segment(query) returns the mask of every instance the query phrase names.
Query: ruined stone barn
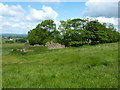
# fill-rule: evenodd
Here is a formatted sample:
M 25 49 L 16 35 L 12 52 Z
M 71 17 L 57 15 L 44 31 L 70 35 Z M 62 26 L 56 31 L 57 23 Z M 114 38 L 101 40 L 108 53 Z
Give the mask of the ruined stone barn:
M 58 49 L 65 48 L 65 45 L 62 45 L 58 43 L 55 43 L 51 41 L 52 42 L 47 42 L 45 46 L 49 48 L 47 49 Z

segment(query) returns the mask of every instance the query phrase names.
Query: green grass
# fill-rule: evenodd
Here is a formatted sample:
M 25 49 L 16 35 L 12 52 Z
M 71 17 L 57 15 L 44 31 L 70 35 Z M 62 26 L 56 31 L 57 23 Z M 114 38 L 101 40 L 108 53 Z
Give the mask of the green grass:
M 62 49 L 50 50 L 49 50 L 45 47 L 35 47 L 31 46 L 30 49 L 32 52 L 20 54 L 22 53 L 19 53 L 9 54 L 10 49 L 15 48 L 22 48 L 24 44 L 20 44 L 16 46 L 15 44 L 5 45 L 3 47 L 3 51 L 7 51 L 2 55 L 3 61 L 3 87 L 6 88 L 114 88 L 118 87 L 118 44 L 116 43 L 110 43 L 106 44 L 102 44 L 91 46 L 71 47 Z

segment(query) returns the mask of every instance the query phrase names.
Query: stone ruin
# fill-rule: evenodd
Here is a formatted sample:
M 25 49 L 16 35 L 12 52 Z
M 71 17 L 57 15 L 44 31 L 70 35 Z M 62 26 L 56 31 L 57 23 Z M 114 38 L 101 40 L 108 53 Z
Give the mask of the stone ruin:
M 28 52 L 27 50 L 23 48 L 24 49 L 11 49 L 12 52 L 16 51 L 19 52 L 25 52 L 23 53 Z
M 45 45 L 36 44 L 33 46 L 43 46 Z
M 58 49 L 65 48 L 65 45 L 62 45 L 58 43 L 55 43 L 51 41 L 52 42 L 48 42 L 44 45 L 47 47 L 49 48 L 47 49 Z
M 22 49 L 11 49 L 12 53 L 13 51 L 24 52 L 24 53 L 28 52 L 29 47 L 29 43 L 25 43 Z
M 29 47 L 29 43 L 25 43 L 23 49 L 27 50 Z

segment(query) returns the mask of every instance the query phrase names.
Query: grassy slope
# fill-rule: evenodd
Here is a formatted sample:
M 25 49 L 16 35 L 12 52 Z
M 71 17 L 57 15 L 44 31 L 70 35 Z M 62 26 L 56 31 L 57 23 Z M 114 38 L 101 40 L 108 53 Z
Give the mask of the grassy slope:
M 7 52 L 12 48 L 18 48 L 24 46 L 22 45 L 11 45 L 3 45 L 3 87 L 7 87 L 11 88 L 15 87 L 20 88 L 67 88 L 79 88 L 77 87 L 84 88 L 100 88 L 109 87 L 109 88 L 113 87 L 117 87 L 118 83 L 118 76 L 117 72 L 118 72 L 117 66 L 118 54 L 118 47 L 117 43 L 110 43 L 108 44 L 103 44 L 92 46 L 88 46 L 76 47 L 78 48 L 71 47 L 63 49 L 53 50 L 47 50 L 46 48 L 42 47 L 31 47 L 31 50 L 34 50 L 33 54 L 32 52 L 27 54 L 20 55 L 22 54 L 9 55 Z

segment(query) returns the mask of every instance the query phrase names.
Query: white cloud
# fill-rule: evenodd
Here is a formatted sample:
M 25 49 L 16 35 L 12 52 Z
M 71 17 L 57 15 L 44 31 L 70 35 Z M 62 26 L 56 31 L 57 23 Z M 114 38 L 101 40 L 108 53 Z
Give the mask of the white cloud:
M 26 6 L 29 8 L 32 6 L 30 5 Z
M 43 6 L 42 9 L 43 10 L 38 10 L 31 8 L 30 9 L 30 15 L 29 13 L 27 17 L 26 15 L 27 20 L 34 21 L 41 21 L 46 19 L 50 19 L 55 20 L 58 15 L 58 13 L 52 9 L 52 8 L 47 6 Z
M 0 20 L 3 19 L 3 16 L 0 16 Z
M 112 23 L 118 31 L 118 1 L 120 0 L 87 0 L 86 4 L 85 2 L 86 7 L 83 13 L 84 16 L 90 18 L 92 18 L 93 20 L 93 18 L 98 20 L 99 22 L 104 23 L 104 22 L 107 23 Z
M 24 15 L 25 11 L 24 10 L 20 5 L 14 6 L 15 5 L 11 6 L 7 5 L 8 4 L 5 5 L 1 3 L 0 4 L 0 15 L 3 16 L 19 16 Z
M 0 22 L 2 22 L 3 18 L 3 16 L 0 16 Z
M 34 28 L 35 24 L 29 24 L 25 22 L 26 23 L 23 22 L 17 23 L 3 22 L 1 29 L 2 29 L 2 33 L 17 33 L 21 34 L 26 33 L 27 34 L 29 30 Z
M 112 18 L 100 17 L 93 17 L 95 18 L 91 17 L 87 17 L 85 18 L 90 18 L 96 20 L 97 20 L 102 23 L 106 22 L 107 23 L 111 23 L 115 25 L 118 25 L 118 18 L 110 17 Z
M 118 18 L 113 17 L 109 18 L 103 17 L 87 17 L 85 18 L 89 18 L 93 20 L 97 20 L 102 23 L 112 23 L 118 31 Z
M 0 4 L 0 25 L 1 25 L 0 29 L 2 32 L 3 33 L 28 33 L 28 31 L 36 27 L 36 25 L 42 21 L 42 20 L 49 19 L 56 20 L 57 16 L 58 16 L 57 12 L 55 12 L 52 8 L 47 6 L 43 6 L 41 10 L 37 10 L 33 8 L 29 5 L 27 7 L 30 11 L 30 12 L 28 11 L 28 13 L 26 13 L 27 11 L 24 9 L 19 5 L 9 5 L 1 3 Z M 35 22 L 38 21 L 40 22 Z
M 12 17 L 7 19 L 9 19 L 9 21 L 13 22 L 17 22 L 15 23 L 22 21 L 22 19 L 25 17 Z
M 109 2 L 107 1 L 106 3 L 106 0 L 88 0 L 86 3 L 86 8 L 84 12 L 83 13 L 84 16 L 99 17 L 99 16 L 106 17 L 117 17 L 118 15 L 118 0 L 109 0 Z

